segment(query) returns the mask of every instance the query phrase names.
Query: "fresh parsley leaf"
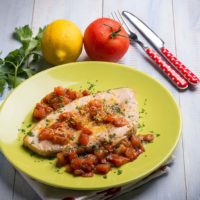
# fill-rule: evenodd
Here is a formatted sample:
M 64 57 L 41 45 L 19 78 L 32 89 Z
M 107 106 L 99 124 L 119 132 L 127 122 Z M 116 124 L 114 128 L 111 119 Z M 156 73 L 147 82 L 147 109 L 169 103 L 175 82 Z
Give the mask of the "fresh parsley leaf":
M 10 52 L 4 59 L 0 58 L 0 94 L 2 94 L 6 85 L 8 85 L 10 89 L 14 88 L 20 84 L 23 80 L 28 78 L 36 73 L 41 70 L 39 66 L 34 65 L 33 67 L 32 63 L 34 62 L 34 63 L 38 62 L 38 65 L 41 58 L 41 40 L 44 29 L 45 28 L 39 28 L 38 34 L 34 37 L 33 38 L 33 33 L 31 29 L 28 25 L 24 25 L 26 26 L 16 28 L 14 34 L 16 39 L 21 43 L 21 47 Z
M 29 43 L 32 38 L 33 33 L 32 32 L 32 31 L 28 25 L 25 25 L 25 26 L 17 28 L 15 28 L 15 30 L 14 34 L 16 37 L 16 39 L 20 41 L 23 45 L 27 43 Z

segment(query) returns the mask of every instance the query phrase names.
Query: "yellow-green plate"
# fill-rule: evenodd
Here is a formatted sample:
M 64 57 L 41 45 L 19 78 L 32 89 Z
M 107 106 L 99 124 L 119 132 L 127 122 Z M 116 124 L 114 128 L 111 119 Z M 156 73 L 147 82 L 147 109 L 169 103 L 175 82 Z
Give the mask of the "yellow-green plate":
M 149 76 L 139 71 L 123 65 L 103 62 L 79 62 L 55 67 L 40 73 L 30 78 L 15 89 L 5 102 L 2 107 L 0 114 L 0 138 L 1 150 L 7 158 L 15 167 L 31 177 L 37 180 L 50 185 L 63 188 L 68 188 L 85 190 L 92 189 L 106 188 L 127 183 L 131 181 L 136 181 L 144 177 L 152 172 L 166 161 L 174 150 L 180 136 L 181 123 L 179 110 L 171 94 L 160 83 Z M 146 151 L 134 161 L 121 167 L 120 170 L 114 169 L 106 176 L 94 175 L 96 176 L 88 178 L 80 177 L 76 177 L 64 172 L 64 169 L 57 169 L 55 166 L 55 160 L 43 159 L 34 155 L 22 147 L 22 138 L 26 131 L 30 129 L 31 115 L 31 111 L 37 102 L 45 95 L 51 91 L 54 87 L 59 85 L 72 88 L 77 89 L 90 87 L 91 90 L 100 91 L 121 87 L 132 87 L 136 94 L 136 98 L 139 104 L 140 114 L 140 131 L 143 132 L 153 131 L 155 135 L 155 141 L 145 146 Z

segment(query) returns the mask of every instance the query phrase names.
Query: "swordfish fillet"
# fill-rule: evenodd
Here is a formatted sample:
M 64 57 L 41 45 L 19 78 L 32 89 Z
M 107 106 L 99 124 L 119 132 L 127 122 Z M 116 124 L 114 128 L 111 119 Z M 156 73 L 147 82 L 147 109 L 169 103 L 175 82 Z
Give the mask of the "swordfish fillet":
M 114 146 L 124 139 L 128 137 L 132 134 L 135 134 L 137 129 L 138 123 L 138 109 L 137 104 L 134 93 L 131 88 L 118 88 L 102 92 L 87 96 L 77 99 L 56 111 L 50 114 L 45 118 L 37 123 L 33 129 L 31 130 L 32 134 L 24 137 L 23 145 L 30 149 L 36 153 L 43 156 L 53 156 L 57 153 L 62 151 L 67 148 L 70 147 L 70 148 L 83 146 L 86 151 L 90 149 L 95 146 L 100 146 L 104 142 L 110 142 Z M 64 113 L 72 113 L 76 120 L 78 118 L 80 123 L 82 127 L 87 127 L 90 131 L 89 138 L 89 142 L 84 145 L 80 145 L 80 138 L 81 130 L 70 126 L 63 130 L 62 134 L 69 135 L 67 143 L 63 144 L 56 144 L 51 141 L 47 140 L 40 140 L 39 136 L 42 130 L 51 127 L 60 120 L 60 116 Z M 96 113 L 96 116 L 92 116 L 92 119 L 87 109 L 91 102 L 100 102 L 102 106 L 102 111 L 104 118 L 98 113 L 100 113 L 99 109 Z M 111 120 L 105 122 L 105 117 L 110 118 L 109 116 L 113 116 L 116 118 L 126 122 L 120 126 L 116 120 L 116 123 Z

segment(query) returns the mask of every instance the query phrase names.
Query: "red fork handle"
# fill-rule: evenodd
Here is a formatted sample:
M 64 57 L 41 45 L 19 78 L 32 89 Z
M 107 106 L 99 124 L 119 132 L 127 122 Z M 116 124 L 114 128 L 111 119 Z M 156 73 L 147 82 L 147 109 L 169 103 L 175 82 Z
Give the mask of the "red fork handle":
M 174 85 L 180 89 L 186 89 L 188 86 L 188 82 L 182 77 L 169 65 L 153 50 L 150 48 L 146 48 L 145 50 L 148 55 L 150 56 L 163 72 L 164 72 Z
M 185 78 L 186 80 L 187 78 L 188 82 L 194 85 L 195 85 L 199 82 L 200 82 L 199 78 L 192 72 L 180 61 L 170 52 L 169 51 L 169 50 L 163 47 L 162 49 L 161 47 L 161 51 L 164 55 L 173 65 Z

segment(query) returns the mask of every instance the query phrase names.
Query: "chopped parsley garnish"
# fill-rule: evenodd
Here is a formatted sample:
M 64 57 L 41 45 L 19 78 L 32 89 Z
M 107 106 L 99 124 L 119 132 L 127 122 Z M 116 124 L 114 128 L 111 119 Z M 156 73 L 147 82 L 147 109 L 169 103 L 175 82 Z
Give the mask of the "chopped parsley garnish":
M 24 133 L 27 131 L 25 129 L 21 129 L 21 132 Z
M 144 113 L 145 111 L 145 109 L 143 107 L 140 112 L 140 113 Z
M 31 137 L 33 136 L 33 134 L 30 130 L 28 133 L 27 131 L 27 135 Z
M 104 175 L 103 178 L 106 179 L 107 179 L 107 175 Z
M 120 105 L 116 103 L 110 106 L 111 110 L 115 112 L 116 113 L 124 115 L 124 114 L 119 106 Z
M 90 86 L 88 86 L 88 90 L 90 91 L 94 89 L 96 85 L 94 83 L 88 82 L 86 83 Z
M 145 124 L 143 123 L 141 124 L 140 122 L 138 125 L 138 129 L 141 129 L 145 127 Z
M 158 133 L 157 132 L 156 137 L 159 137 L 161 135 Z
M 117 175 L 121 175 L 123 171 L 119 169 L 117 171 Z
M 65 152 L 69 152 L 73 149 L 71 147 L 67 146 L 65 150 L 67 151 Z
M 112 139 L 116 137 L 116 133 L 111 134 L 109 135 L 109 139 Z
M 29 124 L 25 127 L 29 128 L 33 125 L 31 124 Z

